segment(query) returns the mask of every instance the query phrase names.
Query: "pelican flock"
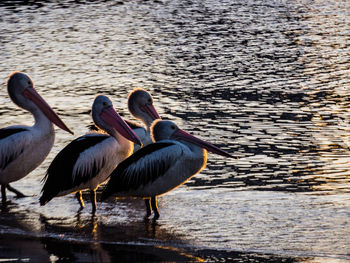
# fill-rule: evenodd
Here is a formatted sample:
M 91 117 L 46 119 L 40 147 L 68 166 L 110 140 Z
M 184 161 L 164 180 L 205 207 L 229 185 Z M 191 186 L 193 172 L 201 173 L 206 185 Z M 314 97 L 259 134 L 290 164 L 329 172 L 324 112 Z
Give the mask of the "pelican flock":
M 119 164 L 115 170 L 111 173 L 110 178 L 101 196 L 101 202 L 113 194 L 119 197 L 129 196 L 132 197 L 141 197 L 145 199 L 147 213 L 147 217 L 151 215 L 153 208 L 154 214 L 154 219 L 159 218 L 159 213 L 157 205 L 157 196 L 161 195 L 183 184 L 193 176 L 198 173 L 206 166 L 207 156 L 207 151 L 227 157 L 233 157 L 228 153 L 211 144 L 193 136 L 182 130 L 173 122 L 164 120 L 155 120 L 151 128 L 152 136 L 155 143 L 151 144 L 141 149 Z
M 56 196 L 61 196 L 75 192 L 81 208 L 85 207 L 82 198 L 82 190 L 90 189 L 93 214 L 96 210 L 96 190 L 98 186 L 106 180 L 108 176 L 118 164 L 133 152 L 133 142 L 137 144 L 142 144 L 137 136 L 113 108 L 111 100 L 102 94 L 96 97 L 92 106 L 92 117 L 95 125 L 107 133 L 107 134 L 96 132 L 89 133 L 74 140 L 58 153 L 48 168 L 39 204 L 44 205 Z
M 136 88 L 129 93 L 128 100 L 128 108 L 133 117 L 142 122 L 143 126 L 137 123 L 123 120 L 114 109 L 111 101 L 107 96 L 101 95 L 96 96 L 92 106 L 92 119 L 99 130 L 90 132 L 72 141 L 59 152 L 48 167 L 45 177 L 40 199 L 40 205 L 44 205 L 54 198 L 72 193 L 75 193 L 81 208 L 85 206 L 82 197 L 82 191 L 89 190 L 92 206 L 92 212 L 96 213 L 96 188 L 109 179 L 101 195 L 101 202 L 113 195 L 119 197 L 142 197 L 145 201 L 147 218 L 154 212 L 154 219 L 158 219 L 160 215 L 157 204 L 157 197 L 183 184 L 193 176 L 205 168 L 207 160 L 207 151 L 226 157 L 233 157 L 229 153 L 182 130 L 174 122 L 167 120 L 162 120 L 153 105 L 153 98 L 148 92 L 140 88 Z M 35 121 L 33 127 L 18 125 L 0 129 L 0 179 L 2 202 L 6 202 L 6 189 L 13 192 L 19 197 L 24 197 L 22 193 L 10 186 L 10 183 L 21 179 L 42 163 L 52 148 L 54 141 L 54 129 L 53 124 L 68 132 L 73 133 L 35 90 L 33 82 L 29 76 L 20 72 L 12 72 L 8 78 L 7 85 L 9 96 L 15 104 L 33 114 Z
M 55 135 L 53 124 L 66 131 L 73 134 L 73 133 L 46 102 L 36 91 L 32 79 L 27 75 L 20 72 L 13 72 L 9 77 L 7 81 L 7 87 L 10 98 L 18 106 L 32 113 L 35 121 L 33 126 L 16 125 L 0 129 L 0 182 L 1 186 L 2 202 L 6 202 L 6 189 L 13 192 L 19 197 L 24 197 L 24 195 L 9 185 L 9 183 L 19 180 L 27 175 L 42 163 L 50 151 L 53 146 Z
M 134 118 L 142 122 L 144 126 L 143 126 L 136 122 L 128 120 L 124 120 L 132 129 L 135 133 L 140 139 L 143 146 L 145 146 L 153 142 L 152 141 L 150 132 L 150 128 L 154 120 L 161 119 L 153 104 L 153 99 L 150 93 L 145 90 L 141 88 L 135 88 L 129 93 L 128 98 L 128 103 L 127 101 L 129 111 Z M 141 148 L 139 144 L 134 144 L 134 153 Z M 99 131 L 98 127 L 91 125 L 88 127 L 92 130 Z

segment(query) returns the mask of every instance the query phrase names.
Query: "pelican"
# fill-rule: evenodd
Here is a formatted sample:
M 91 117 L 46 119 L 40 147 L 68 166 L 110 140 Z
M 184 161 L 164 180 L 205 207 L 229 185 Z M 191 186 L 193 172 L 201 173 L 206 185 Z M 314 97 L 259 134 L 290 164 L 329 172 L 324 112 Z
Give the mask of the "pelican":
M 33 80 L 27 75 L 23 73 L 15 71 L 9 75 L 7 82 L 7 87 L 10 98 L 15 104 L 33 114 L 35 122 L 33 126 L 16 125 L 0 129 L 0 182 L 1 186 L 2 202 L 6 202 L 6 188 L 10 191 L 14 192 L 18 197 L 25 197 L 22 193 L 10 186 L 9 183 L 16 181 L 24 177 L 42 163 L 50 151 L 53 145 L 55 136 L 53 123 L 65 131 L 74 134 L 64 123 L 53 110 L 37 92 L 34 88 Z
M 159 115 L 153 105 L 153 99 L 150 93 L 145 90 L 141 88 L 135 88 L 129 93 L 128 98 L 128 107 L 129 111 L 134 118 L 142 122 L 145 125 L 143 126 L 138 123 L 132 121 L 126 120 L 125 121 L 132 129 L 135 133 L 140 139 L 143 146 L 145 146 L 153 142 L 152 141 L 150 132 L 150 128 L 153 121 L 157 119 L 161 119 Z M 134 153 L 141 148 L 138 144 L 134 144 Z M 92 130 L 99 131 L 93 124 L 88 127 Z
M 150 93 L 145 90 L 141 88 L 135 88 L 129 93 L 128 100 L 128 107 L 129 111 L 136 119 L 141 121 L 144 125 L 144 127 L 134 122 L 129 121 L 127 122 L 134 131 L 140 138 L 143 146 L 153 143 L 151 137 L 150 128 L 154 120 L 161 118 L 157 112 L 153 105 L 153 99 Z M 140 149 L 140 145 L 134 145 L 134 152 Z
M 103 183 L 118 164 L 132 153 L 133 149 L 133 143 L 142 144 L 137 136 L 113 108 L 112 103 L 109 98 L 103 95 L 100 95 L 96 97 L 92 106 L 92 117 L 95 125 L 107 133 L 91 132 L 74 140 L 59 152 L 50 165 L 44 179 L 45 183 L 42 190 L 42 195 L 40 199 L 40 204 L 44 205 L 53 198 L 71 193 L 75 193 L 81 207 L 84 208 L 84 203 L 82 197 L 82 190 L 89 189 L 92 206 L 92 212 L 95 213 L 96 209 L 96 190 L 99 184 Z
M 152 137 L 155 142 L 141 149 L 119 164 L 115 170 L 111 173 L 110 178 L 101 196 L 101 201 L 103 201 L 113 194 L 119 197 L 129 196 L 132 197 L 141 197 L 145 199 L 146 209 L 148 218 L 154 210 L 154 219 L 159 219 L 159 213 L 157 203 L 157 196 L 161 195 L 183 184 L 193 176 L 201 171 L 206 166 L 207 156 L 207 151 L 227 157 L 233 157 L 228 153 L 209 143 L 197 138 L 182 130 L 173 122 L 164 120 L 155 120 L 151 127 Z

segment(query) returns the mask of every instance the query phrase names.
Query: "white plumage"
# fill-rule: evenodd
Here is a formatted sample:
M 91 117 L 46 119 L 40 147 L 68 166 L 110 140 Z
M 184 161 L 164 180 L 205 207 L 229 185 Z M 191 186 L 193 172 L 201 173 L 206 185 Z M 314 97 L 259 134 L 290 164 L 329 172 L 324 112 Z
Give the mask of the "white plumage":
M 152 207 L 154 211 L 154 217 L 156 220 L 159 216 L 157 205 L 156 197 L 165 193 L 183 184 L 193 176 L 198 173 L 206 166 L 207 156 L 207 150 L 214 153 L 227 157 L 232 157 L 230 154 L 209 143 L 199 139 L 181 130 L 172 121 L 166 121 L 156 120 L 153 124 L 151 129 L 153 138 L 155 142 L 141 149 L 119 164 L 117 168 L 112 172 L 111 177 L 107 185 L 102 194 L 101 199 L 104 200 L 114 193 L 117 196 L 125 196 L 144 197 L 147 210 L 147 216 L 151 215 Z
M 136 119 L 142 122 L 145 125 L 143 126 L 132 123 L 131 127 L 140 139 L 142 143 L 143 147 L 151 143 L 152 143 L 150 128 L 154 120 L 161 119 L 159 115 L 153 105 L 153 99 L 150 93 L 145 90 L 141 88 L 135 88 L 129 93 L 128 98 L 128 107 L 129 111 L 134 117 Z M 140 145 L 134 145 L 134 152 L 140 149 Z
M 132 153 L 133 149 L 133 143 L 141 143 L 137 136 L 115 111 L 109 98 L 102 95 L 96 97 L 92 107 L 92 116 L 95 123 L 98 127 L 109 134 L 104 134 L 96 132 L 87 134 L 76 139 L 59 152 L 50 165 L 45 178 L 45 184 L 42 190 L 42 195 L 40 199 L 40 204 L 44 205 L 56 196 L 61 196 L 75 192 L 82 209 L 84 205 L 81 191 L 90 189 L 93 213 L 96 211 L 96 189 L 99 184 L 103 183 L 111 172 L 118 164 Z
M 34 126 L 15 125 L 6 128 L 0 129 L 0 180 L 3 202 L 7 201 L 5 189 L 12 191 L 22 198 L 24 195 L 10 186 L 9 183 L 16 181 L 24 177 L 42 163 L 50 151 L 53 145 L 55 136 L 52 122 L 64 130 L 68 132 L 72 133 L 69 129 L 38 93 L 34 90 L 34 85 L 30 77 L 25 74 L 18 72 L 13 72 L 9 77 L 7 83 L 9 95 L 15 104 L 29 111 L 33 114 L 35 121 Z

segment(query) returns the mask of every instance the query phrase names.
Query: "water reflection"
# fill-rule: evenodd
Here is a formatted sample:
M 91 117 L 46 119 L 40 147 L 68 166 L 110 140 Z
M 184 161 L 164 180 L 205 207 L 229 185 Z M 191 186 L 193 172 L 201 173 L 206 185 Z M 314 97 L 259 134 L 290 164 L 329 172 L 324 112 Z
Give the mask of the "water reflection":
M 155 223 L 151 220 L 126 222 L 122 223 L 101 223 L 107 218 L 105 214 L 101 216 L 93 216 L 79 212 L 72 218 L 48 217 L 42 214 L 38 215 L 42 231 L 39 231 L 36 223 L 34 227 L 26 217 L 22 217 L 15 204 L 4 207 L 0 215 L 3 229 L 5 225 L 11 228 L 11 232 L 0 236 L 0 258 L 11 260 L 49 262 L 113 262 L 117 261 L 150 262 L 167 261 L 182 262 L 227 261 L 233 260 L 239 262 L 263 262 L 274 262 L 281 260 L 292 262 L 300 262 L 303 258 L 286 257 L 269 254 L 237 252 L 233 251 L 204 249 L 195 248 L 178 239 L 180 238 L 164 229 L 168 228 L 161 223 Z
M 88 262 L 112 262 L 109 253 L 104 249 L 103 249 L 99 243 L 89 243 L 81 241 L 67 242 L 67 240 L 62 240 L 57 238 L 49 237 L 41 237 L 40 241 L 50 255 L 50 262 L 77 262 L 81 261 Z
M 83 211 L 77 214 L 78 206 L 73 197 L 63 197 L 44 207 L 39 207 L 37 197 L 11 201 L 1 216 L 0 233 L 19 233 L 44 239 L 43 244 L 36 244 L 38 251 L 48 245 L 51 254 L 73 261 L 88 255 L 97 260 L 115 260 L 124 255 L 133 259 L 166 260 L 166 256 L 182 259 L 183 253 L 213 261 L 225 260 L 240 261 L 301 261 L 316 257 L 348 259 L 349 183 L 349 88 L 348 35 L 350 2 L 316 2 L 290 1 L 286 2 L 264 1 L 164 1 L 24 1 L 0 1 L 0 79 L 4 80 L 15 69 L 27 72 L 32 76 L 43 96 L 74 130 L 77 137 L 84 134 L 91 119 L 89 111 L 96 92 L 110 95 L 120 114 L 127 117 L 126 96 L 131 89 L 140 86 L 150 91 L 161 116 L 173 120 L 180 126 L 197 136 L 215 143 L 238 158 L 229 161 L 209 154 L 208 167 L 175 192 L 161 198 L 162 217 L 156 226 L 143 221 L 144 203 L 133 200 L 104 203 L 95 219 Z M 46 162 L 29 176 L 13 185 L 30 195 L 39 195 L 42 186 L 40 182 L 50 161 L 72 138 L 57 130 L 55 145 Z M 10 102 L 5 89 L 0 89 L 0 103 L 1 127 L 16 123 L 28 123 L 29 117 Z
M 5 7 L 15 12 L 20 10 L 15 10 L 18 8 L 22 9 L 23 10 L 21 7 L 30 7 L 39 8 L 44 6 L 45 1 L 24 0 L 9 1 L 5 0 L 0 2 L 0 7 Z
M 113 262 L 119 258 L 141 261 L 162 261 L 171 259 L 175 261 L 197 261 L 201 259 L 176 247 L 162 245 L 163 242 L 146 245 L 148 242 L 135 241 L 135 237 L 140 237 L 140 240 L 150 240 L 155 238 L 161 240 L 173 240 L 170 234 L 158 229 L 158 226 L 151 221 L 139 222 L 133 222 L 126 224 L 107 226 L 99 222 L 100 218 L 95 215 L 92 216 L 78 212 L 74 218 L 50 217 L 41 213 L 39 215 L 32 211 L 29 218 L 23 214 L 29 211 L 23 211 L 15 204 L 2 205 L 0 216 L 2 231 L 8 229 L 0 239 L 0 257 L 9 259 L 30 260 L 30 261 L 39 260 L 39 262 L 49 261 L 68 261 L 73 262 L 77 261 L 92 262 Z M 32 222 L 30 218 L 35 218 Z
M 302 174 L 302 179 L 315 182 L 311 189 L 314 191 L 322 191 L 334 193 L 345 192 L 349 193 L 349 182 L 350 182 L 348 161 L 350 154 L 348 145 L 350 133 L 348 128 L 349 118 L 347 112 L 350 105 L 347 96 L 347 87 L 350 83 L 347 70 L 344 64 L 344 57 L 337 52 L 343 49 L 347 39 L 342 32 L 345 13 L 330 11 L 327 15 L 310 7 L 313 10 L 305 16 L 304 20 L 310 22 L 313 26 L 306 29 L 304 34 L 300 35 L 295 39 L 298 45 L 304 47 L 304 54 L 299 58 L 305 66 L 303 72 L 304 81 L 300 83 L 308 97 L 306 101 L 301 104 L 301 110 L 311 116 L 309 132 L 311 136 L 311 143 L 301 151 L 310 159 L 317 159 L 314 164 L 309 163 L 305 164 L 299 168 L 299 175 Z

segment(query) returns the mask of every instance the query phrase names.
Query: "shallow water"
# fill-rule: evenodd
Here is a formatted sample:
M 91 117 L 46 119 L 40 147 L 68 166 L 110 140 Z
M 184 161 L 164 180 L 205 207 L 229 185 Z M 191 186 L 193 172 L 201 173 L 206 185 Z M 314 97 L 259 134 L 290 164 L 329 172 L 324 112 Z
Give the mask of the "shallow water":
M 0 258 L 30 259 L 34 261 L 85 261 L 106 262 L 118 259 L 141 261 L 177 261 L 192 260 L 252 262 L 300 261 L 313 262 L 350 260 L 350 175 L 349 126 L 350 52 L 350 3 L 339 1 L 306 2 L 302 1 L 195 1 L 96 1 L 92 3 L 81 1 L 1 1 L 0 6 L 0 77 L 3 81 L 0 97 L 1 128 L 16 123 L 32 123 L 31 116 L 16 107 L 9 99 L 5 86 L 6 77 L 14 70 L 24 71 L 32 77 L 38 90 L 75 132 L 75 137 L 57 129 L 55 146 L 43 164 L 28 176 L 12 185 L 32 197 L 17 199 L 10 195 L 10 202 L 0 210 Z M 135 87 L 144 87 L 152 93 L 156 107 L 161 116 L 175 121 L 180 127 L 225 149 L 237 158 L 230 160 L 210 153 L 207 168 L 183 186 L 159 198 L 161 217 L 156 224 L 143 218 L 145 212 L 142 200 L 124 200 L 100 204 L 97 215 L 92 218 L 87 196 L 87 208 L 78 213 L 79 205 L 72 195 L 54 199 L 44 207 L 39 207 L 38 200 L 45 171 L 53 157 L 72 139 L 85 133 L 91 121 L 90 108 L 95 95 L 101 93 L 110 95 L 118 112 L 127 118 L 126 99 L 128 92 Z

